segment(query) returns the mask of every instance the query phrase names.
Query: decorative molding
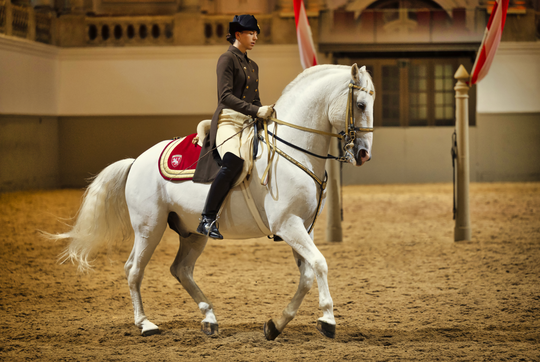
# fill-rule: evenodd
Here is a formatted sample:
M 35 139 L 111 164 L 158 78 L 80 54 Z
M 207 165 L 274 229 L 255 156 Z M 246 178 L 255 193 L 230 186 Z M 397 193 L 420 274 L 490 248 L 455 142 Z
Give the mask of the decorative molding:
M 227 48 L 229 44 L 217 45 L 189 46 L 152 46 L 130 47 L 93 47 L 71 48 L 61 48 L 54 46 L 19 38 L 7 36 L 0 34 L 0 50 L 12 51 L 27 54 L 38 56 L 49 59 L 68 60 L 114 60 L 169 59 L 217 59 Z M 298 46 L 295 44 L 289 44 L 281 45 L 261 44 L 251 53 L 255 59 L 260 56 L 267 58 L 280 58 L 292 56 L 298 57 Z
M 367 53 L 410 52 L 432 52 L 436 51 L 441 52 L 472 51 L 476 51 L 479 47 L 481 43 L 479 42 L 469 42 L 465 43 L 377 43 L 355 44 L 343 44 L 321 43 L 319 45 L 319 52 L 330 52 L 353 53 L 357 52 L 362 53 Z
M 216 58 L 223 53 L 224 49 L 226 50 L 226 46 L 142 46 L 138 47 L 125 47 L 67 48 L 60 49 L 59 56 L 59 60 L 135 60 L 158 59 L 205 59 Z
M 500 43 L 497 55 L 535 55 L 540 56 L 540 40 L 535 42 L 502 42 Z
M 7 36 L 0 34 L 0 50 L 12 51 L 31 55 L 38 56 L 49 59 L 56 59 L 61 51 L 58 47 L 37 42 L 17 37 Z
M 449 9 L 458 8 L 467 8 L 471 9 L 480 6 L 481 2 L 478 0 L 430 0 L 432 1 L 448 11 Z M 345 8 L 348 11 L 360 12 L 364 10 L 373 3 L 376 1 L 374 0 L 355 0 L 353 1 L 349 1 Z
M 216 59 L 228 48 L 228 42 L 221 45 L 191 46 L 156 46 L 126 47 L 122 48 L 118 47 L 96 48 L 65 48 L 59 49 L 59 60 L 124 60 L 167 59 Z M 272 58 L 282 58 L 290 56 L 298 57 L 298 47 L 296 44 L 288 45 L 264 45 L 260 44 L 250 54 L 255 60 L 257 57 Z

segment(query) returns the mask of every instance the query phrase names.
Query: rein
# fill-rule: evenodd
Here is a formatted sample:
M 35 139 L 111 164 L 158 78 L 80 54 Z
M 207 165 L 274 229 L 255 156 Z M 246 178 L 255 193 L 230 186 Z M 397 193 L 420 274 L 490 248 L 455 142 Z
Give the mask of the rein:
M 341 157 L 337 157 L 330 154 L 326 156 L 322 156 L 311 152 L 307 150 L 293 144 L 272 133 L 271 131 L 267 131 L 270 136 L 274 137 L 279 141 L 285 144 L 290 147 L 308 154 L 314 157 L 322 159 L 333 159 L 331 160 L 341 161 Z
M 309 233 L 311 233 L 321 209 L 322 199 L 323 193 L 326 188 L 328 176 L 325 169 L 325 174 L 324 179 L 320 180 L 315 173 L 277 147 L 274 141 L 274 145 L 268 141 L 268 134 L 271 133 L 267 129 L 265 121 L 265 131 L 266 141 L 262 136 L 258 135 L 258 138 L 269 146 L 269 158 L 269 162 L 265 171 L 261 179 L 261 184 L 266 186 L 268 182 L 268 174 L 271 163 L 276 152 L 295 165 L 308 174 L 319 186 L 320 191 L 318 201 L 316 212 L 313 221 L 307 231 Z M 306 150 L 304 150 L 296 146 L 292 146 L 295 148 L 313 155 L 318 157 L 325 158 L 314 154 Z M 278 137 L 272 134 L 274 140 Z M 273 156 L 270 156 L 271 152 Z
M 346 141 L 343 149 L 346 153 L 354 147 L 354 142 L 358 132 L 373 132 L 375 128 L 369 127 L 355 127 L 354 110 L 354 88 L 374 96 L 374 91 L 356 85 L 351 80 L 349 87 L 346 115 L 346 128 L 347 132 L 343 131 L 339 133 L 331 133 L 305 127 L 286 122 L 273 117 L 262 119 L 264 133 L 264 137 L 260 135 L 256 132 L 256 136 L 262 141 L 267 144 L 269 148 L 267 166 L 261 178 L 261 185 L 267 186 L 268 182 L 270 168 L 276 152 L 308 174 L 319 186 L 320 190 L 316 212 L 312 223 L 307 232 L 311 233 L 321 209 L 322 199 L 323 193 L 326 188 L 328 176 L 326 171 L 323 179 L 321 179 L 305 166 L 293 158 L 277 147 L 276 139 L 291 147 L 315 157 L 323 159 L 332 159 L 341 162 L 347 162 L 347 156 L 336 157 L 329 154 L 326 156 L 320 156 L 284 140 L 276 135 L 277 125 L 273 133 L 268 130 L 268 123 L 269 121 L 307 132 L 336 138 Z M 273 137 L 270 143 L 269 135 Z

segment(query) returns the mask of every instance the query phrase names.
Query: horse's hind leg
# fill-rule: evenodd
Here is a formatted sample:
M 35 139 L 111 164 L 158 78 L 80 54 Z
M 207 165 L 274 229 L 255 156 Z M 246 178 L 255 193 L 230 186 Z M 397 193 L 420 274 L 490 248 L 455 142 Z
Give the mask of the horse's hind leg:
M 146 336 L 158 333 L 159 329 L 155 324 L 149 321 L 144 312 L 140 289 L 145 269 L 151 257 L 162 237 L 166 226 L 166 214 L 164 217 L 141 221 L 135 223 L 132 216 L 132 222 L 135 233 L 135 238 L 133 248 L 129 257 L 124 267 L 128 282 L 134 310 L 134 315 L 135 323 L 141 330 L 141 335 Z
M 171 273 L 182 285 L 194 300 L 205 317 L 202 322 L 202 330 L 205 334 L 210 335 L 218 332 L 218 325 L 217 320 L 214 314 L 212 305 L 197 285 L 193 278 L 194 265 L 206 246 L 207 241 L 207 237 L 196 234 L 192 234 L 187 238 L 180 237 L 180 246 L 176 257 L 170 268 Z
M 273 340 L 283 331 L 285 327 L 295 316 L 305 296 L 311 288 L 315 279 L 315 275 L 310 266 L 306 263 L 304 258 L 300 256 L 297 252 L 293 250 L 293 253 L 295 260 L 300 272 L 300 278 L 298 288 L 293 298 L 286 308 L 283 312 L 281 317 L 279 317 L 276 321 L 270 320 L 265 324 L 264 329 L 265 335 L 268 340 Z

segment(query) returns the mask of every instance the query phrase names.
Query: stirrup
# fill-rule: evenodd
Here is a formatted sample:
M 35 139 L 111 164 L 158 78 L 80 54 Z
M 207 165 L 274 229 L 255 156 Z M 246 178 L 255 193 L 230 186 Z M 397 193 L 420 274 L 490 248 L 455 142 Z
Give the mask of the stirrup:
M 197 232 L 205 236 L 207 236 L 214 239 L 223 239 L 223 237 L 220 233 L 218 229 L 217 222 L 217 218 L 210 218 L 203 216 L 202 220 L 197 228 Z

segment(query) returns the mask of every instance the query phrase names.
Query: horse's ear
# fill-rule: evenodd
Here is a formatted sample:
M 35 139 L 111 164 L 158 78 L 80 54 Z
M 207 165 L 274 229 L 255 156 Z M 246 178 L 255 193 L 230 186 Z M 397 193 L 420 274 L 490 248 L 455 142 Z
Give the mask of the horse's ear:
M 352 66 L 351 71 L 351 75 L 353 82 L 357 82 L 359 79 L 359 71 L 358 67 L 356 63 L 355 62 Z
M 363 66 L 358 70 L 361 72 L 366 72 L 366 66 L 365 65 Z

